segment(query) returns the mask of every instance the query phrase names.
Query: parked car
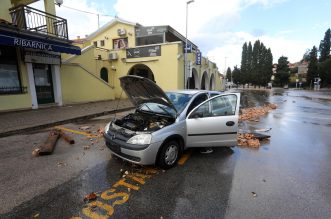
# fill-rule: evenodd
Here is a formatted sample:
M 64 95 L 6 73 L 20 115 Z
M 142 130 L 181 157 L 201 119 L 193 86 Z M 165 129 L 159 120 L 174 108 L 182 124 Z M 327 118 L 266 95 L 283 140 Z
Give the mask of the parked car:
M 137 164 L 145 165 L 156 164 L 165 169 L 172 167 L 176 164 L 181 154 L 185 149 L 193 147 L 207 147 L 230 146 L 236 145 L 237 139 L 238 120 L 240 97 L 240 93 L 222 93 L 213 91 L 197 90 L 184 90 L 169 92 L 165 92 L 155 83 L 149 79 L 137 76 L 125 76 L 120 78 L 120 82 L 123 89 L 136 108 L 135 112 L 129 114 L 121 118 L 114 120 L 106 125 L 104 136 L 107 146 L 114 155 Z

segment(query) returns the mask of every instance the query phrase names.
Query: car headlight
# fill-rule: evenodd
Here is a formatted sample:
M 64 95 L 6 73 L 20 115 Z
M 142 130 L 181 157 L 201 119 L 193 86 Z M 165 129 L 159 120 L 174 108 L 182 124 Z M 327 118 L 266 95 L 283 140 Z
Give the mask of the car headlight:
M 109 129 L 111 123 L 108 123 L 105 127 L 104 132 L 107 133 Z
M 138 145 L 150 144 L 152 137 L 152 135 L 150 134 L 140 134 L 136 135 L 130 138 L 127 142 L 127 143 L 132 144 L 140 144 Z

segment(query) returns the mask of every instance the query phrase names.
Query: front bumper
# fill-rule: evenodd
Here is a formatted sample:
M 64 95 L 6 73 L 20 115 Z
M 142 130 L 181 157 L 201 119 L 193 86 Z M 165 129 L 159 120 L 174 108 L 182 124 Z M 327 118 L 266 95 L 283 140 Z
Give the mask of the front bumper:
M 131 162 L 134 163 L 142 165 L 150 165 L 155 164 L 157 154 L 162 142 L 150 143 L 152 144 L 146 145 L 133 145 L 112 137 L 112 136 L 107 133 L 104 134 L 104 135 L 106 146 L 110 149 L 111 153 L 123 159 Z

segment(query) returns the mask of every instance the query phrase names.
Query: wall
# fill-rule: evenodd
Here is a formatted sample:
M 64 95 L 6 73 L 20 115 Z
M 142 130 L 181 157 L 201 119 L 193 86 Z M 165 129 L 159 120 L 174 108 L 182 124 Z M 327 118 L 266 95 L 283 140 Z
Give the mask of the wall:
M 11 17 L 9 13 L 9 8 L 11 8 L 12 7 L 11 2 L 10 0 L 1 0 L 0 14 L 0 18 L 5 20 L 9 22 L 13 21 L 12 20 Z
M 104 31 L 105 32 L 100 33 L 96 36 L 90 39 L 89 40 L 90 44 L 93 44 L 94 40 L 98 42 L 98 47 L 100 47 L 100 40 L 104 40 L 105 42 L 105 46 L 100 48 L 113 49 L 113 39 L 123 38 L 127 37 L 128 39 L 128 45 L 130 48 L 135 47 L 135 31 L 134 26 L 123 23 L 115 23 L 115 24 Z M 125 36 L 118 36 L 117 30 L 119 29 L 125 29 L 127 33 Z
M 92 74 L 89 73 L 81 67 L 74 64 L 63 64 L 61 67 L 61 78 L 62 92 L 63 100 L 64 104 L 84 102 L 89 102 L 105 100 L 111 100 L 115 97 L 113 88 L 111 88 L 108 84 L 97 78 Z

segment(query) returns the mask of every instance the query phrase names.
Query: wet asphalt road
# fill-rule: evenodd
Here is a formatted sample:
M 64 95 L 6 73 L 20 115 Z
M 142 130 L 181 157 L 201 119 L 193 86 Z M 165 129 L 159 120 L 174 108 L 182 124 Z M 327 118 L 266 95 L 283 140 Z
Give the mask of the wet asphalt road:
M 81 148 L 91 140 L 83 136 L 75 136 L 76 144 L 70 151 L 64 142 L 60 142 L 52 156 L 32 158 L 30 154 L 35 142 L 47 136 L 47 132 L 39 132 L 26 136 L 13 136 L 1 139 L 0 144 L 1 186 L 0 191 L 2 195 L 0 207 L 0 218 L 69 218 L 74 217 L 91 218 L 108 214 L 115 218 L 322 218 L 331 218 L 331 144 L 330 140 L 331 128 L 331 101 L 297 96 L 295 91 L 278 91 L 270 92 L 251 92 L 243 94 L 242 107 L 262 105 L 266 102 L 278 103 L 278 108 L 261 118 L 259 122 L 245 122 L 240 129 L 249 129 L 272 128 L 270 141 L 264 143 L 260 149 L 234 148 L 218 148 L 211 154 L 203 155 L 194 149 L 185 163 L 167 171 L 163 171 L 152 167 L 137 167 L 118 159 L 111 158 L 101 141 L 94 140 L 94 144 L 88 151 Z M 98 196 L 92 207 L 82 200 L 91 192 L 96 192 Z M 98 127 L 106 122 L 109 118 L 102 118 L 85 123 Z M 83 124 L 69 124 L 65 127 L 76 129 Z M 122 178 L 125 171 L 129 173 L 126 177 Z M 58 165 L 60 160 L 65 165 Z M 20 151 L 23 144 L 26 148 Z

